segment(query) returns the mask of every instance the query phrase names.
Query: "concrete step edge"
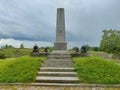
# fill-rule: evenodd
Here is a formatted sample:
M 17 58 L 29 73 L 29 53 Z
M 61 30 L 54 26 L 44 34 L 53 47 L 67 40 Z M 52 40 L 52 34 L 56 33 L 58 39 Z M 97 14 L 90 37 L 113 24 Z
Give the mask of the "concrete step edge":
M 47 83 L 45 82 L 50 83 L 50 82 L 53 83 L 57 82 L 60 83 L 67 83 L 78 82 L 80 80 L 76 77 L 50 77 L 46 76 L 48 77 L 42 76 L 37 76 L 36 79 L 37 82 L 43 82 Z
M 76 70 L 73 68 L 66 68 L 65 67 L 63 68 L 58 67 L 60 66 L 56 67 L 52 67 L 54 66 L 51 67 L 47 68 L 49 67 L 44 67 L 40 68 L 40 71 L 49 71 L 62 72 L 72 72 Z M 45 66 L 44 64 L 43 66 Z
M 75 70 L 75 68 L 63 67 L 65 68 L 60 67 L 60 68 L 55 67 L 57 68 L 53 67 L 42 67 L 39 69 L 67 69 L 68 71 L 68 69 L 72 70 L 70 69 Z
M 42 72 L 40 71 L 37 73 L 42 74 L 40 73 L 45 73 L 50 74 L 48 73 L 53 74 L 78 74 L 75 72 Z
M 74 62 L 71 60 L 45 60 L 44 62 L 52 61 L 63 62 L 68 62 L 66 61 L 70 62 Z
M 53 76 L 60 77 L 77 77 L 77 73 L 75 72 L 38 72 L 38 76 L 50 76 L 55 77 Z
M 57 65 L 55 64 L 60 65 L 75 65 L 72 63 L 66 63 L 62 62 L 64 63 L 44 63 L 41 65 L 45 65 L 45 64 L 49 66 L 50 65 Z

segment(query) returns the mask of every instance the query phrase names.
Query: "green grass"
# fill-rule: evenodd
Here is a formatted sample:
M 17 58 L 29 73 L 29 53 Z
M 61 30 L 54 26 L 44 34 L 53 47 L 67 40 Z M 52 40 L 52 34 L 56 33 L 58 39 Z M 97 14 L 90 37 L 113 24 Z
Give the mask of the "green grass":
M 44 59 L 47 59 L 44 57 L 34 57 L 26 56 L 22 56 L 22 57 L 15 59 L 17 58 L 6 59 L 2 60 L 1 58 L 0 61 L 0 83 L 27 83 L 34 82 L 35 80 L 35 78 L 37 74 L 38 70 L 40 67 L 40 65 Z
M 120 66 L 115 63 L 111 61 L 105 60 L 103 58 L 97 57 L 85 57 L 81 58 L 77 57 L 72 59 L 74 60 L 75 63 L 75 66 L 76 70 L 78 73 L 79 79 L 80 77 L 80 82 L 82 83 L 97 84 L 120 84 Z
M 11 48 L 9 49 L 0 49 L 0 53 L 5 55 L 5 57 L 9 58 L 14 57 L 18 57 L 26 55 L 30 55 L 30 52 L 32 52 L 32 49 L 28 49 L 26 48 L 22 49 L 18 48 Z
M 108 54 L 106 52 L 98 51 L 88 51 L 88 53 L 95 54 Z
M 118 59 L 112 59 L 112 61 L 120 65 L 120 60 Z

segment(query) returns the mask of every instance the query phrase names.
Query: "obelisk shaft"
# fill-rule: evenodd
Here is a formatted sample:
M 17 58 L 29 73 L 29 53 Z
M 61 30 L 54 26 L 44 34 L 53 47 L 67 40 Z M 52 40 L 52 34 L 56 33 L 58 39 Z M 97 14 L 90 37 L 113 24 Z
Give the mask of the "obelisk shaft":
M 56 31 L 56 42 L 65 41 L 65 21 L 64 12 L 64 8 L 58 8 L 57 11 L 57 18 Z
M 65 21 L 64 8 L 57 8 L 57 17 L 56 30 L 56 43 L 55 41 L 54 46 L 55 50 L 67 50 L 67 46 L 65 32 Z

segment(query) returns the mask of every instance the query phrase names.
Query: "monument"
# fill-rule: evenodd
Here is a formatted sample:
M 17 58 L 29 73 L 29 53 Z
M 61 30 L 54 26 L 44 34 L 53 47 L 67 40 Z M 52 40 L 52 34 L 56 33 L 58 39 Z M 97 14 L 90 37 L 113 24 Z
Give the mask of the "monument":
M 57 8 L 57 17 L 56 30 L 56 42 L 54 44 L 54 50 L 67 50 L 67 45 L 65 33 L 65 19 L 64 12 L 64 8 Z
M 56 43 L 55 41 L 54 46 L 55 50 L 49 53 L 48 56 L 47 61 L 46 59 L 42 65 L 41 64 L 40 72 L 38 72 L 38 76 L 36 78 L 36 82 L 38 83 L 42 83 L 44 85 L 46 82 L 46 85 L 53 85 L 53 86 L 58 84 L 59 86 L 59 84 L 63 85 L 69 83 L 73 84 L 78 82 L 79 80 L 78 76 L 77 78 L 77 74 L 74 70 L 76 69 L 72 67 L 74 66 L 74 65 L 71 59 L 71 57 L 68 51 L 67 50 L 67 44 L 65 38 L 65 24 L 64 9 L 62 8 L 58 8 L 57 11 L 57 17 L 56 34 Z

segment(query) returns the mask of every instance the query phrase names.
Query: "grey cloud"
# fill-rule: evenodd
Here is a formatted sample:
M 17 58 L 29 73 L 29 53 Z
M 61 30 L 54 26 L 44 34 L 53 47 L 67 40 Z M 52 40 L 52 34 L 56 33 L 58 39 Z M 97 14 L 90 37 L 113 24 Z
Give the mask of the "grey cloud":
M 45 1 L 37 0 L 10 0 L 12 1 L 6 0 L 0 0 L 0 38 L 13 38 L 19 40 L 31 40 L 36 41 L 40 40 L 41 41 L 46 41 L 53 42 L 55 41 L 56 21 L 56 8 L 59 7 L 64 7 L 65 9 L 66 24 L 67 40 L 70 42 L 76 43 L 76 45 L 82 44 L 99 45 L 102 35 L 102 30 L 105 29 L 111 29 L 109 28 L 116 29 L 120 29 L 120 17 L 119 19 L 120 13 L 119 8 L 120 0 L 52 0 L 54 1 L 48 0 L 43 0 Z
M 68 25 L 68 30 L 72 32 L 75 36 L 76 34 L 76 38 L 79 38 L 79 41 L 86 41 L 86 38 L 88 42 L 92 42 L 97 44 L 96 42 L 98 41 L 100 42 L 102 35 L 102 30 L 104 29 L 108 29 L 112 28 L 113 29 L 117 29 L 115 28 L 120 29 L 117 25 L 119 25 L 120 21 L 120 18 L 118 18 L 120 14 L 118 7 L 119 7 L 119 4 L 118 4 L 120 1 L 116 0 L 112 1 L 114 0 L 96 0 L 96 3 L 91 0 L 89 4 L 89 2 L 87 3 L 88 2 L 84 3 L 81 4 L 83 4 L 82 7 L 80 3 L 75 3 L 77 8 L 74 8 L 75 6 L 73 3 L 73 9 L 71 10 L 67 9 L 67 13 L 69 13 L 69 14 L 67 17 L 66 15 L 67 19 L 68 23 L 69 21 L 70 29 Z M 84 0 L 84 2 L 87 1 L 89 0 Z M 73 14 L 70 14 L 71 13 L 73 12 Z M 98 3 L 99 2 L 101 3 Z M 87 6 L 84 6 L 85 5 Z

